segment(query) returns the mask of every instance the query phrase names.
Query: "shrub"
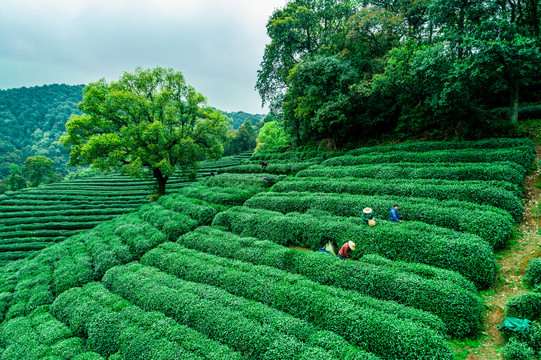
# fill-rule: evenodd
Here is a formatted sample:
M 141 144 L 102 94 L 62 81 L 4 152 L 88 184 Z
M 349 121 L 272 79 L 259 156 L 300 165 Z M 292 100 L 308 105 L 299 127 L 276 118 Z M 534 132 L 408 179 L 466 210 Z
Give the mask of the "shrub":
M 435 150 L 419 152 L 407 151 L 400 151 L 378 152 L 378 148 L 371 148 L 376 150 L 375 152 L 360 154 L 356 151 L 352 151 L 347 155 L 341 157 L 337 157 L 324 161 L 321 165 L 330 166 L 347 166 L 367 164 L 408 162 L 423 163 L 451 162 L 474 163 L 487 163 L 503 161 L 508 161 L 516 163 L 522 166 L 524 173 L 529 169 L 534 158 L 534 147 L 528 146 L 518 146 L 520 147 L 497 149 L 488 151 L 485 149 L 461 149 L 461 151 L 451 150 Z
M 531 260 L 530 259 L 530 263 L 526 271 L 524 279 L 531 287 L 535 287 L 539 285 L 541 285 L 541 258 L 535 258 Z
M 363 209 L 367 206 L 371 207 L 376 217 L 384 221 L 388 218 L 389 210 L 395 203 L 400 204 L 400 213 L 403 220 L 419 221 L 477 235 L 494 247 L 501 248 L 511 236 L 513 231 L 513 219 L 508 213 L 501 211 L 497 208 L 454 200 L 439 201 L 434 199 L 399 196 L 377 196 L 325 193 L 296 192 L 280 193 L 267 192 L 258 194 L 245 202 L 244 206 L 277 211 L 282 213 L 299 212 L 303 213 L 310 209 L 323 210 L 335 216 L 359 217 Z
M 68 324 L 76 324 L 81 332 L 88 334 L 87 346 L 94 351 L 106 357 L 116 354 L 125 360 L 161 359 L 199 359 L 198 355 L 203 358 L 222 359 L 240 359 L 240 355 L 226 347 L 185 326 L 180 325 L 158 312 L 146 312 L 107 290 L 101 283 L 90 283 L 81 288 L 72 288 L 58 297 L 52 307 L 53 313 L 64 322 Z
M 313 166 L 297 173 L 297 177 L 318 177 L 339 178 L 346 177 L 367 178 L 390 179 L 434 179 L 457 180 L 481 180 L 488 181 L 493 180 L 508 181 L 518 186 L 522 186 L 524 182 L 524 169 L 515 163 L 509 162 L 481 163 L 392 163 L 374 164 L 351 166 Z
M 338 261 L 336 257 L 323 255 L 319 253 L 285 248 L 269 241 L 263 241 L 252 238 L 242 238 L 234 234 L 207 227 L 202 227 L 180 237 L 176 242 L 189 248 L 215 255 L 249 262 L 258 265 L 266 265 L 304 276 L 323 285 L 333 286 L 357 291 L 361 294 L 384 300 L 394 300 L 404 305 L 427 311 L 439 316 L 445 323 L 450 334 L 457 336 L 464 336 L 478 332 L 480 325 L 482 306 L 478 298 L 471 292 L 448 280 L 436 280 L 394 269 L 390 267 L 373 265 L 359 261 Z
M 535 354 L 533 350 L 525 343 L 512 338 L 507 342 L 503 351 L 502 352 L 506 360 L 528 360 L 532 359 Z
M 354 221 L 336 217 L 320 218 L 304 214 L 292 213 L 285 215 L 272 211 L 242 207 L 236 207 L 218 214 L 213 221 L 213 226 L 221 226 L 237 234 L 270 240 L 282 245 L 292 245 L 309 247 L 315 250 L 330 241 L 339 246 L 352 239 L 356 244 L 354 258 L 369 254 L 378 254 L 393 260 L 412 262 L 419 262 L 456 271 L 475 283 L 480 288 L 487 288 L 493 283 L 496 272 L 496 264 L 491 246 L 476 236 L 417 222 L 393 223 L 381 222 L 375 227 L 357 225 Z
M 213 206 L 212 205 L 204 201 L 186 197 L 178 194 L 161 197 L 158 203 L 168 209 L 175 211 L 175 212 L 187 215 L 198 222 L 199 225 L 210 225 L 214 217 L 222 207 Z
M 478 204 L 494 206 L 505 210 L 517 220 L 521 217 L 524 209 L 520 198 L 516 193 L 505 188 L 505 182 L 494 183 L 469 181 L 465 182 L 444 180 L 406 180 L 398 179 L 394 180 L 364 179 L 347 178 L 339 179 L 313 178 L 290 178 L 280 182 L 273 186 L 272 190 L 276 192 L 310 192 L 343 193 L 374 196 L 379 195 L 421 197 L 443 200 L 456 200 L 473 202 Z
M 528 292 L 514 297 L 506 304 L 506 310 L 507 316 L 520 318 L 532 320 L 541 319 L 541 293 L 532 292 Z
M 161 308 L 164 314 L 171 317 L 180 323 L 205 334 L 212 339 L 218 340 L 243 354 L 246 358 L 272 358 L 271 354 L 281 359 L 327 359 L 331 357 L 325 350 L 304 344 L 292 335 L 285 334 L 280 328 L 290 328 L 290 320 L 298 324 L 298 320 L 257 303 L 234 296 L 222 290 L 206 285 L 184 281 L 161 272 L 154 268 L 134 263 L 111 269 L 106 273 L 103 282 L 108 289 L 147 310 Z M 361 351 L 355 358 L 362 359 L 373 359 L 372 355 Z M 283 348 L 285 343 L 297 349 L 293 354 Z M 349 346 L 354 355 L 357 349 Z M 312 327 L 306 322 L 308 332 Z

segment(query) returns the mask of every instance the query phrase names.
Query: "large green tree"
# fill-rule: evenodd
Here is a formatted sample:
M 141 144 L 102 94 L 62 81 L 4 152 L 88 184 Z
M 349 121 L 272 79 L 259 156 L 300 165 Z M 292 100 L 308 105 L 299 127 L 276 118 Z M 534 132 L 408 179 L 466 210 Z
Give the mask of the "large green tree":
M 53 169 L 54 161 L 44 156 L 36 156 L 34 157 L 28 157 L 25 161 L 22 169 L 22 173 L 27 176 L 30 182 L 30 186 L 34 187 L 38 186 L 41 182 L 47 179 L 53 178 L 54 174 Z
M 219 159 L 223 153 L 223 143 L 227 136 L 226 117 L 206 104 L 206 99 L 192 87 L 187 85 L 181 72 L 159 67 L 148 69 L 137 67 L 134 73 L 124 73 L 118 81 L 109 83 L 102 79 L 86 86 L 83 91 L 83 100 L 79 105 L 82 115 L 74 115 L 66 125 L 67 134 L 61 138 L 61 143 L 70 149 L 70 165 L 89 164 L 93 167 L 105 170 L 118 169 L 122 172 L 137 178 L 149 173 L 157 180 L 159 194 L 165 194 L 167 181 L 177 168 L 187 173 L 192 171 L 198 161 L 205 159 Z
M 357 11 L 359 1 L 351 0 L 292 0 L 287 3 L 284 9 L 278 9 L 272 15 L 267 24 L 267 32 L 272 41 L 266 46 L 257 79 L 256 88 L 259 92 L 264 104 L 269 103 L 273 111 L 280 113 L 283 97 L 287 88 L 287 78 L 291 69 L 301 62 L 309 59 L 317 54 L 324 55 L 330 55 L 338 53 L 343 49 L 345 38 L 347 20 Z

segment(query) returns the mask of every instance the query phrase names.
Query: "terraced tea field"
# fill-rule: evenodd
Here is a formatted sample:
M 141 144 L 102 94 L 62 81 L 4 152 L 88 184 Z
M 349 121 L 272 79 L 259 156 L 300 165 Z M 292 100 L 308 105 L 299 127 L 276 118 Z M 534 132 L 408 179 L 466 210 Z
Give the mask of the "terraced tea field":
M 74 221 L 79 226 L 90 222 L 91 228 L 66 237 L 24 259 L 9 262 L 0 269 L 0 359 L 335 359 L 455 359 L 450 340 L 478 338 L 483 330 L 485 309 L 478 292 L 493 287 L 498 274 L 495 255 L 507 246 L 523 213 L 522 195 L 525 176 L 531 169 L 535 150 L 532 142 L 524 139 L 499 139 L 474 142 L 448 143 L 418 143 L 357 149 L 346 154 L 333 152 L 258 154 L 218 170 L 216 177 L 203 176 L 197 183 L 173 185 L 169 194 L 150 204 L 141 184 L 125 193 L 118 188 L 108 193 L 110 199 L 141 201 L 128 213 L 111 214 L 111 219 Z M 349 261 L 319 250 L 329 243 L 338 248 L 348 240 L 357 243 Z M 372 207 L 377 223 L 374 228 L 364 224 L 360 217 L 364 207 Z M 388 222 L 389 209 L 397 202 L 403 222 Z M 50 186 L 51 196 L 60 196 L 63 190 Z M 58 201 L 42 199 L 48 206 L 59 206 Z M 37 231 L 41 222 L 32 219 Z M 263 170 L 259 162 L 269 162 Z

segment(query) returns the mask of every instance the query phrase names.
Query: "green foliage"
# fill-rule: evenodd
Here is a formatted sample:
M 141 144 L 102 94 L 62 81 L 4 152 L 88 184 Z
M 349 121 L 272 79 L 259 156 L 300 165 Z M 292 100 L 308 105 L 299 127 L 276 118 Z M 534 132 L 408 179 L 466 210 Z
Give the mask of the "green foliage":
M 255 150 L 256 152 L 265 151 L 282 151 L 290 145 L 289 138 L 282 127 L 279 123 L 275 121 L 271 121 L 264 124 L 256 140 L 257 144 Z
M 64 175 L 69 171 L 66 166 L 68 159 L 68 154 L 58 141 L 61 136 L 65 131 L 65 124 L 72 114 L 80 114 L 77 105 L 82 99 L 82 93 L 83 85 L 74 85 L 56 84 L 32 87 L 25 87 L 0 91 L 0 121 L 2 125 L 0 129 L 0 179 L 9 175 L 9 165 L 22 166 L 25 158 L 39 156 L 44 156 L 54 161 L 53 172 Z
M 400 205 L 400 213 L 402 220 L 411 221 L 419 221 L 477 235 L 496 248 L 502 248 L 513 233 L 513 220 L 510 215 L 495 208 L 487 206 L 480 206 L 469 202 L 447 200 L 443 201 L 427 198 L 423 198 L 399 196 L 377 196 L 325 193 L 293 192 L 278 193 L 266 192 L 257 195 L 247 200 L 243 206 L 265 209 L 283 213 L 298 212 L 304 213 L 311 209 L 323 210 L 335 216 L 360 217 L 363 209 L 368 206 L 372 208 L 377 219 L 384 221 L 388 220 L 390 208 L 396 203 Z
M 345 166 L 312 166 L 308 169 L 298 172 L 296 176 L 303 177 L 317 177 L 340 178 L 346 177 L 388 179 L 434 179 L 457 180 L 482 180 L 487 181 L 494 180 L 507 181 L 522 187 L 524 180 L 525 175 L 522 167 L 515 163 L 509 162 L 479 163 L 421 163 L 401 162 L 399 163 L 391 163 Z M 239 167 L 232 167 L 226 171 L 236 170 Z
M 273 191 L 280 192 L 314 192 L 343 193 L 374 196 L 378 195 L 423 197 L 441 200 L 455 200 L 472 202 L 482 205 L 489 205 L 506 210 L 516 221 L 521 217 L 524 209 L 516 186 L 510 183 L 497 181 L 490 182 L 484 181 L 462 181 L 422 179 L 405 180 L 399 179 L 390 180 L 386 179 L 357 178 L 348 177 L 339 179 L 315 178 L 287 178 L 273 186 Z
M 191 171 L 198 160 L 205 158 L 217 159 L 224 153 L 222 144 L 226 136 L 225 116 L 205 104 L 205 98 L 186 83 L 182 74 L 173 70 L 157 67 L 153 69 L 136 68 L 134 74 L 126 73 L 116 82 L 107 83 L 104 79 L 86 86 L 83 92 L 83 101 L 78 105 L 83 114 L 74 116 L 66 125 L 67 134 L 60 139 L 61 143 L 70 149 L 70 165 L 90 164 L 94 167 L 105 170 L 118 169 L 123 173 L 136 177 L 143 177 L 145 169 L 150 171 L 158 183 L 160 194 L 165 194 L 165 185 L 178 166 L 185 172 Z
M 535 354 L 533 350 L 525 343 L 516 339 L 512 338 L 506 343 L 505 348 L 502 352 L 505 359 L 508 360 L 527 360 L 532 359 Z
M 215 286 L 235 295 L 263 303 L 307 321 L 327 330 L 336 332 L 347 340 L 385 358 L 393 358 L 405 352 L 412 358 L 428 358 L 432 356 L 447 356 L 447 347 L 433 330 L 443 330 L 438 318 L 419 313 L 408 308 L 380 302 L 358 295 L 354 292 L 342 291 L 316 284 L 299 276 L 292 275 L 274 268 L 229 260 L 187 249 L 175 244 L 167 244 L 148 253 L 140 260 L 143 264 L 154 266 L 181 279 Z M 375 342 L 366 343 L 367 338 L 377 338 L 379 334 L 395 344 L 396 349 L 384 349 L 383 344 Z M 426 341 L 432 343 L 432 350 L 422 344 Z M 414 340 L 404 332 L 411 332 L 417 335 Z M 402 328 L 394 335 L 390 328 Z M 244 278 L 244 283 L 240 284 L 235 279 Z M 344 322 L 340 328 L 334 324 Z
M 526 270 L 526 275 L 525 273 L 524 279 L 530 286 L 535 287 L 539 285 L 541 285 L 541 258 L 535 258 L 530 260 L 530 264 Z
M 475 332 L 479 329 L 482 307 L 480 302 L 473 293 L 448 280 L 438 280 L 383 265 L 375 265 L 359 261 L 352 262 L 340 261 L 334 256 L 325 256 L 320 253 L 289 249 L 269 241 L 263 241 L 252 238 L 244 238 L 230 233 L 207 227 L 202 227 L 180 237 L 176 242 L 191 249 L 220 256 L 249 262 L 258 265 L 265 265 L 275 267 L 291 273 L 298 274 L 321 284 L 355 290 L 361 294 L 384 300 L 392 300 L 411 307 L 431 312 L 437 315 L 445 322 L 448 332 L 455 336 L 462 336 Z M 368 305 L 370 301 L 365 300 L 355 302 L 358 304 L 364 303 Z M 374 301 L 370 306 L 377 306 Z
M 248 358 L 272 358 L 276 356 L 282 359 L 328 359 L 333 358 L 326 351 L 307 342 L 303 343 L 290 329 L 296 329 L 297 333 L 318 336 L 311 331 L 313 327 L 303 321 L 299 327 L 299 320 L 259 303 L 232 295 L 220 289 L 206 285 L 185 281 L 159 271 L 155 268 L 134 263 L 109 270 L 103 280 L 104 285 L 111 291 L 146 310 L 163 308 L 166 315 L 180 323 L 204 334 L 211 339 L 224 343 Z M 360 351 L 356 359 L 373 359 L 373 355 Z M 358 350 L 350 346 L 350 350 L 354 353 Z
M 242 207 L 234 207 L 218 214 L 213 221 L 213 226 L 221 226 L 230 231 L 243 236 L 251 236 L 275 242 L 282 245 L 291 245 L 309 247 L 315 250 L 331 241 L 338 247 L 351 239 L 357 245 L 352 257 L 357 258 L 367 254 L 378 254 L 393 260 L 422 263 L 456 271 L 475 283 L 480 288 L 486 288 L 492 285 L 496 271 L 496 264 L 491 247 L 477 236 L 463 233 L 417 222 L 392 223 L 381 220 L 376 227 L 367 227 L 347 218 L 314 216 L 306 214 L 291 213 L 286 215 L 272 211 Z
M 284 98 L 284 124 L 287 131 L 297 140 L 298 144 L 303 144 L 313 140 L 330 139 L 334 149 L 349 140 L 368 134 L 370 128 L 359 118 L 359 95 L 353 86 L 361 79 L 358 71 L 346 60 L 342 60 L 337 57 L 316 57 L 315 59 L 300 63 L 291 70 L 287 80 L 288 90 Z
M 46 157 L 42 156 L 36 156 L 34 157 L 30 157 L 25 160 L 24 165 L 22 169 L 22 173 L 26 175 L 29 179 L 31 188 L 40 185 L 43 181 L 48 182 L 53 176 L 53 169 L 54 161 Z
M 514 297 L 506 304 L 506 312 L 509 317 L 514 317 L 532 320 L 541 320 L 541 293 L 533 292 L 528 292 Z

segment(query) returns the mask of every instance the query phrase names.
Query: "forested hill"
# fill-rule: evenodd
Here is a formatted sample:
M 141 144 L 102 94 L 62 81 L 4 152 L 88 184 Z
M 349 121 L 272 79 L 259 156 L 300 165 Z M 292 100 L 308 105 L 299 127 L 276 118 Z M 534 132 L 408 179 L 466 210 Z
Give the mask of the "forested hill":
M 233 129 L 236 130 L 247 121 L 249 121 L 252 125 L 256 125 L 258 123 L 262 121 L 265 116 L 266 115 L 260 114 L 250 114 L 242 111 L 238 111 L 236 112 L 231 112 L 233 113 L 226 112 L 222 112 L 223 114 L 227 116 L 233 120 Z
M 46 156 L 55 162 L 54 171 L 61 174 L 65 175 L 67 170 L 65 165 L 69 158 L 68 152 L 58 143 L 59 138 L 65 131 L 65 125 L 71 115 L 78 112 L 77 105 L 82 99 L 82 90 L 85 85 L 75 85 L 56 84 L 34 87 L 25 87 L 6 90 L 0 90 L 0 179 L 9 175 L 11 164 L 22 165 L 26 158 L 33 156 Z
M 48 85 L 0 90 L 0 179 L 6 178 L 10 173 L 10 166 L 14 164 L 20 167 L 28 157 L 43 156 L 54 160 L 54 172 L 64 175 L 70 170 L 66 165 L 69 159 L 69 155 L 65 148 L 59 144 L 59 138 L 65 131 L 65 125 L 72 114 L 81 114 L 76 105 L 82 100 L 82 90 L 85 85 L 76 85 L 54 84 Z M 249 121 L 254 125 L 262 121 L 264 115 L 247 113 L 242 111 L 228 113 L 222 112 L 233 120 L 233 129 L 238 129 L 245 121 Z

